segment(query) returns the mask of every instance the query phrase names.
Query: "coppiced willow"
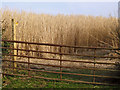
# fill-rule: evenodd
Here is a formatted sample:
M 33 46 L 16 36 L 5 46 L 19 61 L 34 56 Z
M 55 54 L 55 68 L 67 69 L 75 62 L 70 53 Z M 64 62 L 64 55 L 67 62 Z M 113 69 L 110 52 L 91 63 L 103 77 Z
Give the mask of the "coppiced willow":
M 30 12 L 29 13 L 24 11 L 18 12 L 20 11 L 12 11 L 8 9 L 1 9 L 0 12 L 2 15 L 2 20 L 4 20 L 4 22 L 2 24 L 2 30 L 5 29 L 5 31 L 3 35 L 2 34 L 2 38 L 6 38 L 5 37 L 10 40 L 12 39 L 12 29 L 11 20 L 12 18 L 19 23 L 18 24 L 16 27 L 17 33 L 17 40 L 23 41 L 36 42 L 45 43 L 62 44 L 67 45 L 86 46 L 105 47 L 118 47 L 119 43 L 118 38 L 116 32 L 118 26 L 118 22 L 117 18 L 109 16 L 108 18 L 100 16 L 93 17 L 95 16 L 74 15 L 64 15 L 60 14 L 56 15 L 42 14 L 38 14 Z M 44 50 L 48 50 L 53 51 L 57 50 L 56 48 L 52 48 L 48 47 L 49 48 L 44 48 L 38 47 L 37 49 Z M 65 52 L 70 52 L 74 51 L 77 52 L 77 50 L 67 49 L 67 48 L 62 50 Z M 24 45 L 20 47 L 25 47 Z M 35 48 L 32 49 L 36 49 L 36 47 Z

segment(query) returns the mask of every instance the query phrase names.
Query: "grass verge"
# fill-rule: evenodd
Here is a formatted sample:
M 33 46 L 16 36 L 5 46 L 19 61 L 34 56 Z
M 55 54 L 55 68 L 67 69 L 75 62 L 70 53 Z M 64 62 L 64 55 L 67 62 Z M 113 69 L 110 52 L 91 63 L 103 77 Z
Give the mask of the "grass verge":
M 120 86 L 110 86 L 98 85 L 86 84 L 76 83 L 61 81 L 47 80 L 41 79 L 31 78 L 27 77 L 29 78 L 24 77 L 14 76 L 4 76 L 3 79 L 3 88 L 107 88 L 105 89 L 109 88 L 107 89 L 112 88 L 120 88 Z M 47 73 L 37 72 L 37 75 L 41 75 L 45 77 L 49 77 L 53 78 L 60 77 L 56 74 L 52 74 L 48 73 L 50 74 Z M 67 75 L 63 75 L 63 78 L 67 78 L 69 79 L 71 78 Z M 23 73 L 28 74 L 24 71 L 20 72 Z

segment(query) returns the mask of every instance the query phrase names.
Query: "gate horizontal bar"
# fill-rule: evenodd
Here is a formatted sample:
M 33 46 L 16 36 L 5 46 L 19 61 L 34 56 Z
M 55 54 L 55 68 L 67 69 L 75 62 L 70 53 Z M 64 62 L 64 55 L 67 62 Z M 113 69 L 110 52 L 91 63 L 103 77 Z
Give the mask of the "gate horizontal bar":
M 67 68 L 80 69 L 95 70 L 106 71 L 115 71 L 120 72 L 120 70 L 116 70 L 108 69 L 104 69 L 92 68 L 79 67 L 70 67 L 66 66 L 54 65 L 46 64 L 34 63 L 29 63 L 30 64 L 35 65 L 40 65 L 47 66 L 56 67 Z M 6 60 L 2 60 L 4 61 L 13 62 L 24 63 L 28 64 L 28 63 L 28 62 L 18 61 Z
M 32 42 L 20 41 L 6 40 L 1 40 L 4 41 L 10 42 L 19 43 L 30 44 L 41 45 L 54 46 L 59 47 L 63 47 L 76 48 L 89 49 L 100 49 L 113 50 L 120 50 L 120 48 L 107 48 L 95 47 L 81 46 L 77 46 L 63 45 L 56 44 L 44 43 L 40 43 Z
M 91 55 L 86 55 L 78 54 L 64 53 L 51 52 L 43 51 L 30 50 L 22 49 L 17 49 L 5 47 L 0 47 L 6 49 L 18 50 L 25 51 L 29 51 L 30 53 L 30 51 L 34 52 L 45 53 L 56 54 L 63 55 L 67 55 L 78 56 L 89 57 L 102 58 L 117 58 L 118 59 L 119 58 L 120 60 L 120 56 L 105 56 Z M 3 55 L 5 55 L 4 53 Z
M 113 78 L 120 79 L 120 77 L 114 76 L 110 76 L 96 75 L 84 74 L 72 73 L 60 72 L 50 71 L 46 71 L 34 69 L 20 68 L 15 68 L 13 69 L 24 70 L 34 71 L 41 72 L 45 72 L 50 73 L 63 74 L 75 75 L 82 76 L 87 76 L 91 77 L 95 76 L 95 77 L 108 78 Z M 12 68 L 14 67 L 3 66 L 3 68 Z
M 114 86 L 118 85 L 120 84 L 114 84 L 104 83 L 92 82 L 82 81 L 78 81 L 72 80 L 64 79 L 50 78 L 42 77 L 36 76 L 32 76 L 24 75 L 14 74 L 2 73 L 4 75 L 17 76 L 27 77 L 36 78 L 45 79 L 49 80 L 62 81 L 74 82 L 79 83 L 89 84 L 102 85 L 116 85 Z

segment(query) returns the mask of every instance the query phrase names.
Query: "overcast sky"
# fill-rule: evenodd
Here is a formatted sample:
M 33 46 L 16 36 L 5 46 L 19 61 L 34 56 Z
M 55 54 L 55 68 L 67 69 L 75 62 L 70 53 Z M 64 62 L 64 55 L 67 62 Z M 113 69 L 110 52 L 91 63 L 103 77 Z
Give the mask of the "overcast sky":
M 112 2 L 114 1 L 107 2 L 109 1 L 105 2 L 86 2 L 88 1 L 84 2 L 38 2 L 34 0 L 34 2 L 11 2 L 5 1 L 7 2 L 2 2 L 2 8 L 6 8 L 6 7 L 11 9 L 15 9 L 20 10 L 18 11 L 24 10 L 29 12 L 30 11 L 37 13 L 43 13 L 55 15 L 60 14 L 66 14 L 64 15 L 68 14 L 68 15 L 72 14 L 79 15 L 77 14 L 88 15 L 99 16 L 103 16 L 108 17 L 110 15 L 117 17 L 118 15 L 118 2 L 116 1 Z

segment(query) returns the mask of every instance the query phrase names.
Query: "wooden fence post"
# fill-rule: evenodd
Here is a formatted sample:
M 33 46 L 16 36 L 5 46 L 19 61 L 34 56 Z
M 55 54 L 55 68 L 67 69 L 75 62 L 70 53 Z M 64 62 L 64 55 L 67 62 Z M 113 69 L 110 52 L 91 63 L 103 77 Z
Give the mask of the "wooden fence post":
M 16 30 L 15 21 L 16 20 L 12 19 L 12 40 L 15 41 L 16 39 Z M 13 55 L 17 55 L 17 50 L 13 50 Z M 13 63 L 13 68 L 16 68 L 17 66 L 18 65 L 14 62 Z M 17 49 L 16 48 L 16 43 L 13 43 L 13 48 Z M 16 60 L 16 56 L 13 56 L 13 61 L 17 61 Z

